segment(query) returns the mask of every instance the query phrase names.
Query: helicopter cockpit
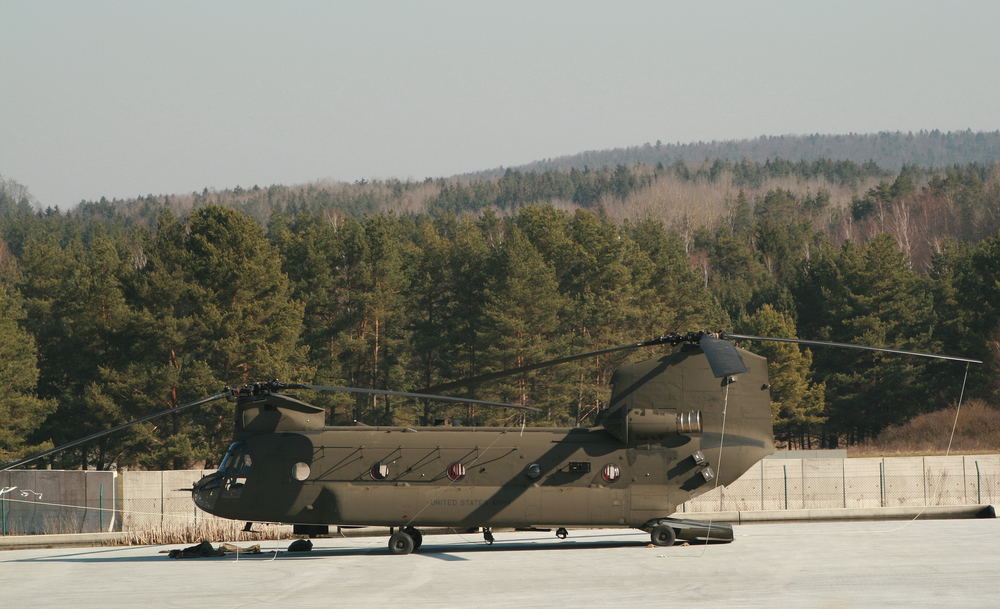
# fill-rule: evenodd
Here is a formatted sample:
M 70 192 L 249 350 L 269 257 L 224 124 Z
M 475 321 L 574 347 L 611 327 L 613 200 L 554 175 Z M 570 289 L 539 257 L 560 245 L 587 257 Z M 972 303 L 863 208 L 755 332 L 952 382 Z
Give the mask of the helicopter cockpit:
M 219 466 L 218 472 L 223 479 L 223 485 L 226 490 L 238 489 L 243 487 L 252 469 L 252 458 L 244 442 L 234 442 L 229 447 Z

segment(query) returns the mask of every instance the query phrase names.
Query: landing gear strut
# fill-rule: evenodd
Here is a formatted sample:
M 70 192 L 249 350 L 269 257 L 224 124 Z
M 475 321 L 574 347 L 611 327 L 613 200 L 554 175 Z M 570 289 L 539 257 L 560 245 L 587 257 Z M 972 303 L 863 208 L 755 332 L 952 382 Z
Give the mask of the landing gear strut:
M 482 528 L 484 539 L 489 545 L 493 544 L 495 540 L 490 527 L 484 527 Z
M 417 529 L 411 526 L 407 526 L 402 530 L 413 538 L 414 542 L 414 551 L 420 548 L 422 544 L 422 533 Z

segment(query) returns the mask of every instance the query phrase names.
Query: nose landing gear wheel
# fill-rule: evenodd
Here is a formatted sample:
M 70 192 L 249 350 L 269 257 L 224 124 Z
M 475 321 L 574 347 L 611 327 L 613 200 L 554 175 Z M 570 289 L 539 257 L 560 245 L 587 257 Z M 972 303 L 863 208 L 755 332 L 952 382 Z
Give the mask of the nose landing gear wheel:
M 558 528 L 555 534 L 557 538 L 562 539 L 566 539 L 568 535 L 568 532 L 566 528 L 562 527 Z

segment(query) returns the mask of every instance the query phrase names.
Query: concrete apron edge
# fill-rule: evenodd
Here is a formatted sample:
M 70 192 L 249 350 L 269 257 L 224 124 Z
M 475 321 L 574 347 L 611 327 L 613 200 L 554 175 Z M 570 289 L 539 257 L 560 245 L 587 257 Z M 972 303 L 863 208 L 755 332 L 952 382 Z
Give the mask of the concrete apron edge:
M 742 524 L 791 521 L 885 520 L 932 519 L 976 518 L 996 518 L 996 509 L 991 503 L 981 505 L 951 506 L 905 506 L 870 508 L 827 508 L 710 512 L 689 512 L 673 515 L 687 519 Z

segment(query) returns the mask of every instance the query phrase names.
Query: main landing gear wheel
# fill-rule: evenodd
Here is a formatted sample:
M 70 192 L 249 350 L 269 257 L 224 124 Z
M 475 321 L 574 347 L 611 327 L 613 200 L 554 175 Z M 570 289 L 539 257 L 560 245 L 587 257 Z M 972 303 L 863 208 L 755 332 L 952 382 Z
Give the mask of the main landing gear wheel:
M 659 524 L 651 529 L 651 542 L 657 546 L 673 546 L 676 540 L 676 534 L 673 528 L 667 524 Z
M 409 554 L 416 548 L 414 538 L 404 531 L 400 530 L 395 532 L 390 536 L 388 544 L 389 550 L 392 554 Z
M 422 544 L 422 533 L 417 529 L 411 526 L 408 526 L 401 530 L 410 536 L 413 540 L 413 549 L 414 551 L 420 548 Z
M 557 538 L 562 539 L 566 539 L 568 536 L 568 532 L 566 528 L 562 527 L 558 528 L 555 534 Z

